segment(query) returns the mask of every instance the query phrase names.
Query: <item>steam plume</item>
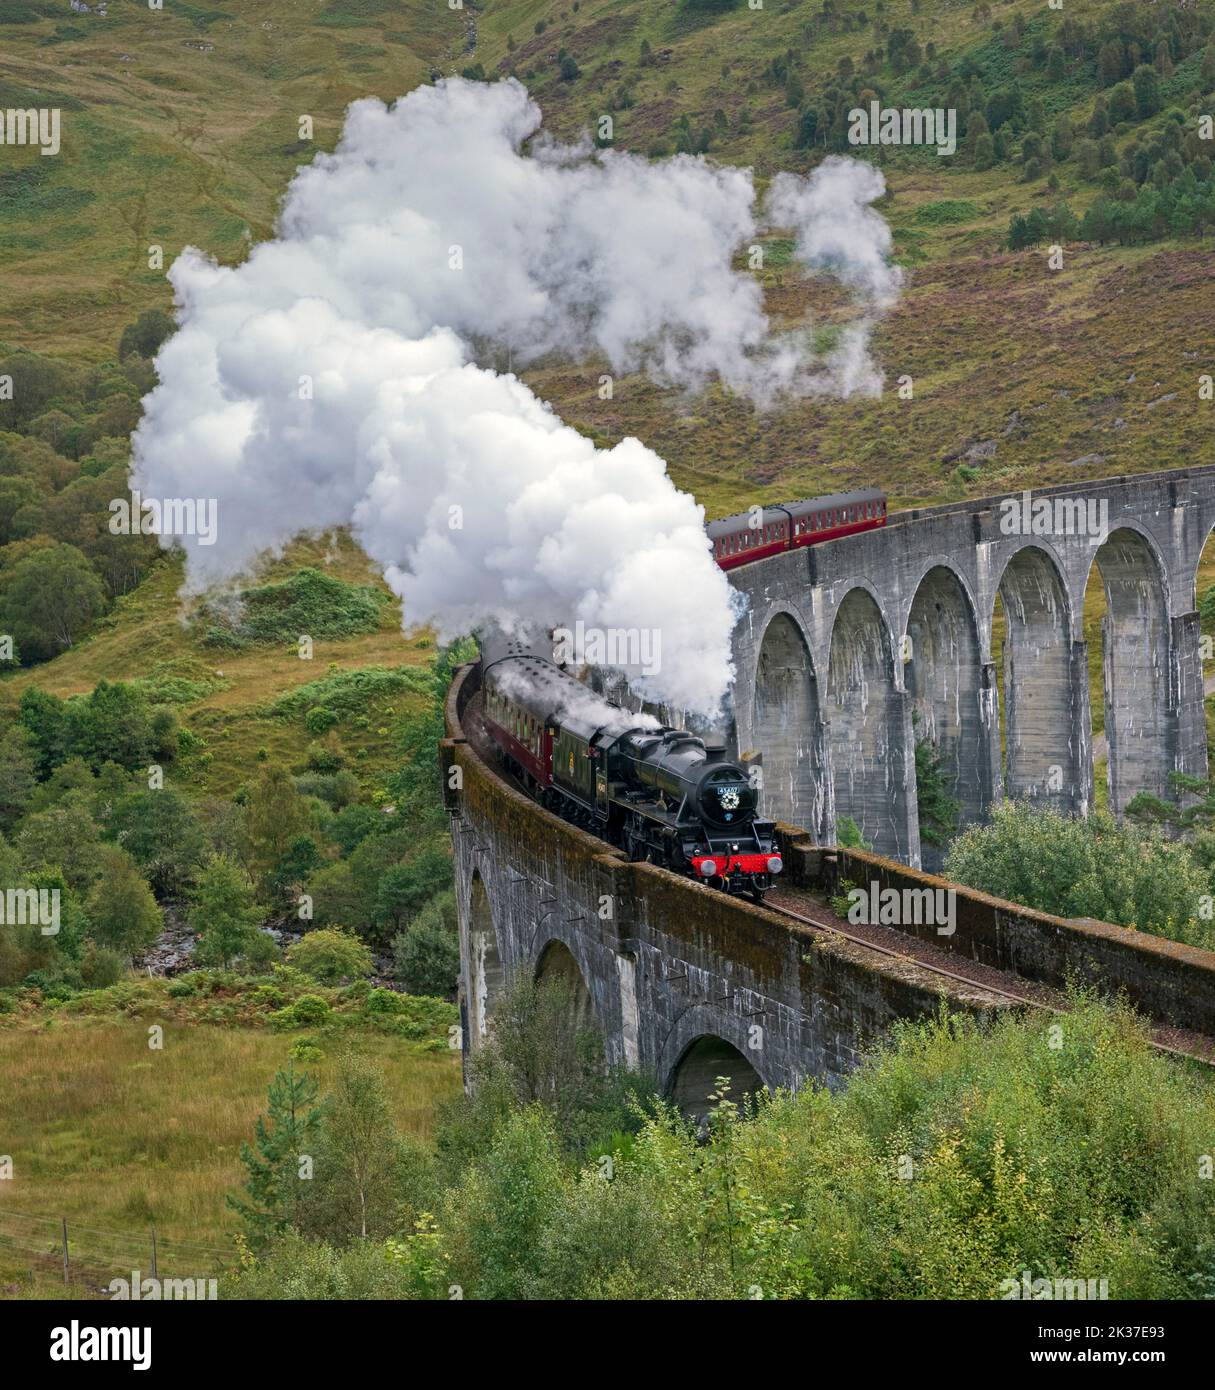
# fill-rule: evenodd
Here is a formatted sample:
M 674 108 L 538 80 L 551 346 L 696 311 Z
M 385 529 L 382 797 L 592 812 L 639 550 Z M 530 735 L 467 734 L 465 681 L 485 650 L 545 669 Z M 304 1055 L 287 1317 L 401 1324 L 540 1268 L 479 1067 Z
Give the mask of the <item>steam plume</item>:
M 661 458 L 633 438 L 602 451 L 564 424 L 516 378 L 476 365 L 501 344 L 523 363 L 545 353 L 602 354 L 617 372 L 643 368 L 658 380 L 695 389 L 713 376 L 762 403 L 784 392 L 872 390 L 867 325 L 897 286 L 884 266 L 885 225 L 866 205 L 882 191 L 881 175 L 846 161 L 830 161 L 808 182 L 776 182 L 772 210 L 797 231 L 799 255 L 830 268 L 860 299 L 862 314 L 842 357 L 814 364 L 801 334 L 772 337 L 755 279 L 732 269 L 731 256 L 757 234 L 751 174 L 682 156 L 655 166 L 634 157 L 537 140 L 532 156 L 520 153 L 541 115 L 519 83 L 478 84 L 451 79 L 385 106 L 375 99 L 353 104 L 338 149 L 297 173 L 286 196 L 277 239 L 256 248 L 241 267 L 221 268 L 191 247 L 172 267 L 180 327 L 158 356 L 159 380 L 135 439 L 134 484 L 148 497 L 217 497 L 220 535 L 211 547 L 183 537 L 191 591 L 232 578 L 297 535 L 348 524 L 402 599 L 407 628 L 431 621 L 447 637 L 485 622 L 532 632 L 578 618 L 588 626 L 659 630 L 663 662 L 642 693 L 697 712 L 713 713 L 729 685 L 734 601 L 703 536 L 703 509 L 672 485 Z

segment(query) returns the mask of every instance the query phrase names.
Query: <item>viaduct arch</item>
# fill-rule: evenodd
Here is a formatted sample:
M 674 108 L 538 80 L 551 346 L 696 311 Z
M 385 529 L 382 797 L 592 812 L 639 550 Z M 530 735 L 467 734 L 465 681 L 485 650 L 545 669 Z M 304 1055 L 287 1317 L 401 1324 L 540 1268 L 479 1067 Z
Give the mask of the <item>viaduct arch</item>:
M 920 826 L 915 746 L 925 741 L 946 790 L 958 804 L 960 825 L 982 820 L 1003 796 L 1034 799 L 1068 814 L 1087 814 L 1094 801 L 1094 744 L 1084 621 L 1085 589 L 1096 565 L 1109 609 L 1101 636 L 1111 809 L 1121 812 L 1137 792 L 1165 793 L 1173 770 L 1203 777 L 1207 771 L 1196 576 L 1203 545 L 1215 526 L 1215 467 L 1116 478 L 891 514 L 885 527 L 759 562 L 730 574 L 748 602 L 734 639 L 733 745 L 735 754 L 762 764 L 765 813 L 803 826 L 819 844 L 834 843 L 840 817 L 851 816 L 875 850 L 914 866 L 938 869 L 942 856 L 930 825 Z

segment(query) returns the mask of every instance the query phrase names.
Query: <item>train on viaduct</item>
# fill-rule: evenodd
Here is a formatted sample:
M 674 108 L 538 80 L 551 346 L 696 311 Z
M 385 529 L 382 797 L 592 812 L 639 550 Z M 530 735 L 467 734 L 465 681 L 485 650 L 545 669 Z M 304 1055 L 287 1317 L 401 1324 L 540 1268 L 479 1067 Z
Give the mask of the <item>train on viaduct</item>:
M 1029 798 L 1072 814 L 1086 815 L 1094 802 L 1094 753 L 1083 601 L 1095 565 L 1104 584 L 1103 668 L 1110 807 L 1120 812 L 1139 790 L 1167 795 L 1169 773 L 1207 774 L 1206 729 L 1196 582 L 1201 551 L 1215 524 L 1215 466 L 1087 482 L 1012 499 L 994 498 L 888 514 L 885 526 L 761 560 L 730 575 L 748 602 L 736 631 L 731 753 L 762 768 L 763 809 L 778 825 L 791 888 L 827 889 L 842 880 L 941 886 L 917 822 L 916 740 L 930 738 L 965 824 L 982 820 L 1000 797 Z M 983 1015 L 1028 1006 L 1073 978 L 1127 996 L 1154 1025 L 1191 1039 L 1182 1048 L 1204 1056 L 1215 1031 L 1215 955 L 1099 922 L 1066 922 L 958 888 L 957 931 L 919 951 L 882 948 L 796 914 L 746 903 L 628 857 L 543 810 L 504 780 L 469 737 L 464 715 L 477 690 L 477 667 L 467 667 L 452 685 L 442 752 L 444 789 L 452 819 L 462 956 L 464 1046 L 475 1050 L 491 1026 L 494 999 L 514 970 L 565 976 L 579 1011 L 602 1032 L 608 1059 L 644 1069 L 690 1113 L 702 1106 L 715 1075 L 732 1074 L 742 1089 L 839 1082 L 895 1020 L 948 1006 Z M 852 816 L 873 852 L 836 848 L 835 826 L 842 815 Z M 1002 616 L 1002 662 L 992 660 L 998 611 Z

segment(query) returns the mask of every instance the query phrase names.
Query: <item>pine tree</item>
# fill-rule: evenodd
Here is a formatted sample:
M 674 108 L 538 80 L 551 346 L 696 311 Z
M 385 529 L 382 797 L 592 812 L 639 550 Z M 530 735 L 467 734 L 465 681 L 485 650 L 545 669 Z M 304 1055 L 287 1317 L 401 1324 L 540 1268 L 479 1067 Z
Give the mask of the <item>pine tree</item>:
M 316 1105 L 317 1085 L 307 1072 L 296 1075 L 290 1062 L 286 1071 L 277 1072 L 268 1090 L 268 1116 L 258 1116 L 255 1128 L 255 1148 L 247 1143 L 241 1145 L 240 1156 L 249 1173 L 245 1185 L 246 1199 L 229 1196 L 226 1202 L 243 1218 L 250 1247 L 258 1254 L 290 1226 L 298 1226 L 304 1190 L 301 1169 L 303 1160 L 312 1158 L 320 1133 L 323 1108 Z

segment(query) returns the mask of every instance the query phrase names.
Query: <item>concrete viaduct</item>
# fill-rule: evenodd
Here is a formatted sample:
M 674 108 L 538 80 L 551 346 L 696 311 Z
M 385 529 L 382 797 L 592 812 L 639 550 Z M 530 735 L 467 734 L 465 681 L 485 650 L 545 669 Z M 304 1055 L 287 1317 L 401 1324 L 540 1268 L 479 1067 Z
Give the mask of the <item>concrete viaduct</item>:
M 1073 814 L 1086 814 L 1094 801 L 1088 646 L 1083 631 L 1085 591 L 1095 564 L 1101 573 L 1108 609 L 1103 632 L 1104 696 L 1111 807 L 1120 813 L 1138 791 L 1167 794 L 1169 771 L 1206 775 L 1206 737 L 1195 577 L 1202 549 L 1215 524 L 1215 467 L 1089 482 L 1020 495 L 893 513 L 887 526 L 760 562 L 731 575 L 750 602 L 735 637 L 734 751 L 762 759 L 765 810 L 772 818 L 805 827 L 818 843 L 833 843 L 838 816 L 851 815 L 876 851 L 909 864 L 937 867 L 932 848 L 920 842 L 914 747 L 924 737 L 934 743 L 966 824 L 981 819 L 1001 797 L 1031 798 Z M 1003 670 L 993 662 L 993 622 L 998 598 L 1003 609 Z M 1095 536 L 1088 529 L 1092 517 L 1105 523 Z
M 1109 523 L 1098 536 L 1064 530 L 1010 535 L 999 498 L 895 514 L 886 528 L 757 563 L 733 576 L 750 601 L 736 634 L 735 750 L 762 759 L 767 810 L 778 821 L 790 883 L 820 890 L 844 878 L 902 886 L 944 885 L 920 871 L 914 741 L 933 739 L 967 820 L 980 819 L 1000 795 L 1029 796 L 1081 815 L 1093 804 L 1093 759 L 1082 601 L 1093 564 L 1100 566 L 1108 604 L 1104 658 L 1112 806 L 1122 808 L 1138 789 L 1164 792 L 1170 769 L 1205 774 L 1206 749 L 1195 576 L 1202 547 L 1215 524 L 1215 468 L 1113 479 L 1032 495 L 1106 503 Z M 644 1069 L 690 1113 L 702 1109 L 714 1076 L 732 1075 L 737 1088 L 799 1086 L 811 1076 L 835 1085 L 893 1022 L 950 1006 L 984 1016 L 1011 1006 L 1000 993 L 864 946 L 626 857 L 543 810 L 501 778 L 467 738 L 466 714 L 479 686 L 476 666 L 460 671 L 449 696 L 440 764 L 452 828 L 462 959 L 461 996 L 465 1049 L 476 1051 L 491 1030 L 495 999 L 514 971 L 567 979 L 577 1011 L 601 1031 L 609 1060 Z M 1215 955 L 1106 924 L 1062 921 L 959 888 L 956 934 L 942 945 L 959 957 L 1056 988 L 1073 978 L 1123 993 L 1153 1021 L 1215 1037 Z M 836 816 L 853 815 L 875 852 L 833 850 Z M 1006 630 L 1002 674 L 992 661 L 993 612 L 1000 597 Z

